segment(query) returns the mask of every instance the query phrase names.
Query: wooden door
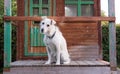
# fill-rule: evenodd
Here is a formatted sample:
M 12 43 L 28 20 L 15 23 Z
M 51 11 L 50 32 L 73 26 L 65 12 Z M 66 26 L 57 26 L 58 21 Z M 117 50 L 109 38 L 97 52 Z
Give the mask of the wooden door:
M 24 55 L 27 56 L 47 56 L 44 41 L 43 43 L 43 39 L 44 35 L 40 33 L 40 27 L 39 25 L 40 21 L 26 21 L 25 24 L 24 29 L 25 27 L 24 37 L 25 35 L 24 48 Z M 26 15 L 31 16 L 49 16 L 53 14 L 52 11 L 53 9 L 51 7 L 52 0 L 25 0 L 25 15 L 28 16 Z

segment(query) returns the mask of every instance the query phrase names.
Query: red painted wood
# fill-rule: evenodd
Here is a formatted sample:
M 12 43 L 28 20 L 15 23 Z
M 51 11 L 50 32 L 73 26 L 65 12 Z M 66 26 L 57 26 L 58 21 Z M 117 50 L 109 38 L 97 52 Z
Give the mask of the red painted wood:
M 60 22 L 79 22 L 77 21 L 82 22 L 86 22 L 90 21 L 88 22 L 99 21 L 115 21 L 115 17 L 98 17 L 100 16 L 96 17 L 62 17 L 58 16 L 60 17 L 54 16 L 55 17 L 49 16 L 47 17 L 55 20 L 55 21 Z M 27 16 L 14 16 L 8 17 L 10 16 L 4 16 L 4 20 L 7 21 L 38 21 L 42 20 L 41 17 Z

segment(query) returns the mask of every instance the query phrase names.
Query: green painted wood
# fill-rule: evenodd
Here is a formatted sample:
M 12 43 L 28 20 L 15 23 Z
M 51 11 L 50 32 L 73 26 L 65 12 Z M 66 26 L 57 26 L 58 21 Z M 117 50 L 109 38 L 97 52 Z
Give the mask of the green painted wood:
M 56 14 L 56 0 L 54 0 L 54 6 L 53 6 L 54 8 L 53 13 L 54 11 L 53 16 L 57 15 Z
M 28 16 L 28 0 L 24 0 L 25 2 L 25 16 Z M 25 22 L 26 22 L 26 21 L 25 20 Z
M 27 56 L 47 56 L 47 53 L 28 53 L 28 52 L 24 55 Z
M 11 59 L 11 32 L 12 34 L 11 29 L 11 22 L 9 21 L 10 22 L 4 21 L 4 68 L 6 68 L 10 67 Z M 11 0 L 4 0 L 4 5 L 5 15 L 7 16 L 11 16 Z
M 110 58 L 110 62 L 111 70 L 113 71 L 117 71 L 117 67 L 116 56 L 116 29 L 115 22 L 109 22 L 109 48 Z M 108 0 L 108 10 L 110 18 L 111 16 L 114 17 L 115 15 L 115 0 Z
M 78 13 L 77 11 L 78 14 L 76 15 L 81 16 L 81 0 L 78 0 Z
M 39 9 L 39 16 L 42 16 L 42 0 L 39 0 L 39 7 L 38 5 Z M 33 14 L 32 13 L 32 15 L 33 15 Z
M 29 6 L 30 10 L 30 16 L 32 16 L 33 12 L 33 0 L 30 0 L 30 8 Z M 28 2 L 28 1 L 27 0 L 27 2 Z M 28 13 L 27 12 L 27 14 L 28 14 Z
M 65 1 L 65 4 L 77 4 L 79 2 L 73 1 Z
M 28 54 L 28 22 L 25 22 L 25 26 L 24 27 L 25 31 L 24 35 L 25 33 L 24 37 L 25 35 L 24 39 L 25 37 L 24 46 L 24 55 Z
M 28 24 L 28 21 L 25 21 L 24 30 L 25 28 L 24 37 L 25 35 L 24 39 L 25 37 L 24 44 L 24 55 L 28 53 L 28 49 L 27 51 L 28 47 L 28 26 L 27 28 Z M 24 0 L 25 2 L 25 16 L 28 16 L 28 0 Z M 30 15 L 31 15 L 31 14 L 30 13 Z
M 65 4 L 80 4 L 78 3 L 83 4 L 94 4 L 94 1 L 82 1 L 80 0 L 76 1 L 72 0 L 68 1 L 70 0 L 65 0 Z
M 92 1 L 82 1 L 81 4 L 94 4 L 94 2 Z

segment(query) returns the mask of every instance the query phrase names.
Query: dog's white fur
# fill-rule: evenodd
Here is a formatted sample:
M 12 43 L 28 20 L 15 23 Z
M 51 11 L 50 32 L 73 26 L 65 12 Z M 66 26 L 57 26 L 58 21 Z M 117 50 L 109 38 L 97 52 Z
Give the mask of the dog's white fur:
M 61 63 L 65 64 L 69 64 L 70 62 L 69 54 L 68 53 L 66 41 L 62 34 L 56 25 L 55 26 L 56 22 L 52 19 L 50 19 L 46 17 L 44 17 L 40 24 L 40 30 L 42 34 L 43 32 L 44 36 L 44 42 L 46 46 L 48 57 L 48 61 L 44 64 L 50 64 L 54 62 L 56 62 L 56 65 L 60 65 Z

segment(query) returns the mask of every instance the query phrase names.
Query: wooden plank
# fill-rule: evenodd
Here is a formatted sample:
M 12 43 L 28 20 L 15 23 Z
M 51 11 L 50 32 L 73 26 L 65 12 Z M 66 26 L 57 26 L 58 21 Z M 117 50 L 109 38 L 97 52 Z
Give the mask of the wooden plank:
M 98 47 L 94 47 L 97 45 L 93 46 L 89 46 L 85 45 L 87 46 L 69 46 L 68 49 L 70 56 L 72 60 L 82 60 L 82 58 L 83 58 L 87 59 L 92 57 L 93 58 L 89 60 L 91 60 L 95 59 L 99 57 L 99 52 L 98 54 L 99 49 L 98 51 L 99 48 Z
M 78 52 L 82 52 L 80 53 L 88 51 L 86 52 L 96 52 L 94 53 L 98 52 L 98 48 L 94 49 L 88 49 L 90 48 L 86 49 L 83 49 L 85 48 L 81 49 L 74 48 L 72 49 L 68 48 L 69 50 L 69 52 L 77 53 Z
M 96 65 L 102 65 L 104 64 L 98 61 L 94 61 L 92 62 Z
M 6 21 L 4 23 L 4 68 L 9 68 L 10 67 L 11 59 L 11 26 L 12 28 L 11 23 L 12 22 L 8 21 L 10 22 Z M 4 5 L 5 15 L 10 16 L 11 16 L 11 0 L 4 0 Z
M 90 45 L 97 45 L 99 43 L 97 41 L 93 41 L 89 42 L 91 41 L 87 42 L 83 42 L 85 41 L 77 42 L 81 40 L 74 40 L 74 43 L 71 39 L 71 41 L 67 41 L 68 45 L 68 46 L 72 46 L 81 45 L 87 45 L 85 46 Z M 66 38 L 66 40 L 67 40 L 67 39 Z
M 94 16 L 100 16 L 100 11 L 101 13 L 100 8 L 100 0 L 94 0 Z
M 99 56 L 86 57 L 75 56 L 71 56 L 70 58 L 75 61 L 82 60 L 80 61 L 87 60 L 91 61 L 99 59 Z
M 78 60 L 82 58 L 93 58 L 94 59 L 98 57 L 98 54 L 90 54 L 92 53 L 88 54 L 83 53 L 82 55 L 80 54 L 70 54 L 71 57 L 70 57 L 73 61 L 75 57 L 76 58 L 80 58 Z
M 45 64 L 45 60 L 24 60 L 20 61 L 16 61 L 11 63 L 11 66 L 25 66 L 23 67 L 28 66 L 32 66 L 30 67 L 34 66 L 38 66 L 45 67 L 43 66 L 48 67 L 52 67 L 52 65 L 54 66 L 55 65 L 55 64 L 49 65 L 45 65 L 44 62 Z M 104 60 L 99 61 L 98 59 L 98 61 L 94 61 L 82 60 L 83 61 L 80 60 L 78 61 L 70 61 L 72 62 L 68 65 L 61 65 L 63 64 L 59 65 L 59 67 L 62 66 L 60 67 L 65 66 L 63 67 L 67 66 L 71 66 L 69 65 L 76 66 L 84 66 L 82 65 L 89 66 L 98 66 L 102 65 L 106 66 L 110 64 L 108 63 L 106 64 L 102 62 L 100 62 Z M 55 66 L 56 68 L 57 66 L 58 65 Z M 106 62 L 105 60 L 104 62 Z
M 76 48 L 76 50 L 81 49 L 98 49 L 98 46 L 96 45 L 82 46 L 78 45 L 77 46 L 73 46 L 69 47 L 69 49 L 73 49 Z M 75 51 L 74 49 L 73 51 Z
M 63 0 L 56 0 L 56 5 L 55 3 L 56 10 L 55 8 L 56 12 L 56 16 L 64 16 L 65 12 L 64 7 L 65 7 L 65 3 L 64 5 L 65 1 Z
M 79 64 L 75 61 L 71 61 L 70 65 L 77 65 Z
M 16 37 L 17 35 L 17 43 L 16 56 L 17 54 L 16 60 L 21 60 L 24 55 L 24 39 L 25 41 L 24 37 L 25 33 L 24 35 L 24 28 L 25 22 L 23 21 L 17 21 L 17 30 L 16 28 L 17 32 L 16 30 L 17 34 Z M 17 2 L 17 16 L 24 16 L 25 14 L 26 13 L 28 12 L 24 12 L 28 10 L 24 8 L 27 8 L 27 6 L 25 6 L 25 4 L 26 0 L 25 1 L 23 0 L 16 0 Z M 27 5 L 27 4 L 26 3 L 26 5 Z M 26 15 L 26 16 L 27 16 L 28 15 Z
M 97 52 L 93 52 L 85 51 L 87 52 L 83 51 L 79 52 L 81 51 L 71 52 L 68 53 L 74 56 L 96 56 L 94 55 L 98 56 L 98 50 L 96 48 Z M 91 50 L 92 50 L 92 49 L 91 48 Z
M 110 58 L 110 62 L 111 70 L 113 71 L 117 71 L 117 67 L 116 54 L 116 29 L 115 22 L 113 21 L 111 22 L 109 22 L 109 48 Z M 108 5 L 109 17 L 114 17 L 115 15 L 115 0 L 108 0 Z
M 94 61 L 89 61 L 85 60 L 87 61 L 83 61 L 89 65 L 87 66 L 92 65 L 96 65 L 92 62 Z
M 72 28 L 77 28 L 77 29 L 82 27 L 83 28 L 87 29 L 92 28 L 94 28 L 98 26 L 96 22 L 82 22 L 78 23 L 80 22 L 74 22 L 74 21 L 71 23 L 67 22 L 69 23 L 60 23 L 56 25 L 63 28 L 68 28 L 74 27 Z M 72 20 L 71 19 L 71 21 L 72 21 Z M 73 27 L 73 25 L 74 25 L 74 26 Z M 69 27 L 69 26 L 70 26 L 71 27 Z
M 95 53 L 87 53 L 89 52 L 85 53 L 84 52 L 81 54 L 77 53 L 79 54 L 69 54 L 73 57 L 92 57 L 99 56 L 97 52 L 97 54 Z
M 110 64 L 110 63 L 106 61 L 101 60 L 98 62 L 100 62 L 106 65 Z
M 78 61 L 76 62 L 80 65 L 89 65 L 84 61 Z
M 86 22 L 91 21 L 91 22 L 94 21 L 115 21 L 115 17 L 62 17 L 58 16 L 60 17 L 54 17 L 56 16 L 53 17 L 49 16 L 47 17 L 55 20 L 55 21 L 60 22 L 84 22 L 88 21 Z M 38 21 L 42 20 L 41 17 L 31 16 L 14 16 L 8 17 L 10 16 L 4 16 L 4 21 Z

